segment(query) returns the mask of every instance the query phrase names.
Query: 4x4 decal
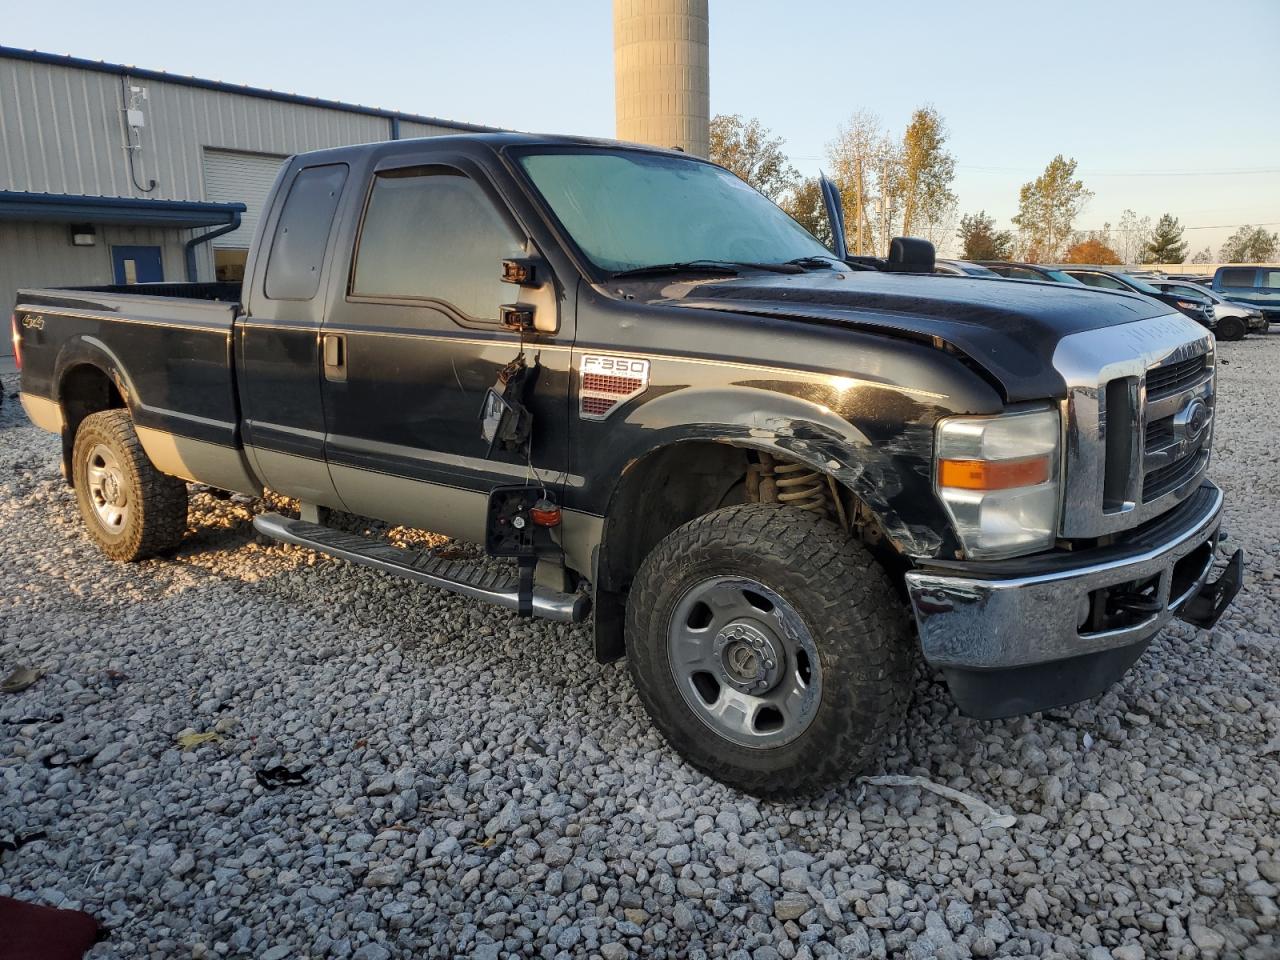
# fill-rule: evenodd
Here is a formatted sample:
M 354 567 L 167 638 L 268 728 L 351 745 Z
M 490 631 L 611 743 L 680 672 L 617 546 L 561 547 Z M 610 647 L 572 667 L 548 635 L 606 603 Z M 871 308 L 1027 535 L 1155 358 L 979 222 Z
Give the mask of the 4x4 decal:
M 622 404 L 644 392 L 649 383 L 650 360 L 608 355 L 587 354 L 582 356 L 579 367 L 579 414 L 582 419 L 602 421 Z

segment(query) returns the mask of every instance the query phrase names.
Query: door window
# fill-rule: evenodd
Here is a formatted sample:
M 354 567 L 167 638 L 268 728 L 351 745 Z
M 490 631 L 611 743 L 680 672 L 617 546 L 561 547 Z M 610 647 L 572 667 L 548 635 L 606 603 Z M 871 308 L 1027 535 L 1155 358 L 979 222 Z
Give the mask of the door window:
M 523 242 L 476 181 L 454 169 L 435 167 L 383 173 L 375 177 L 361 231 L 350 287 L 351 296 L 363 298 L 428 300 L 442 303 L 469 320 L 497 321 L 499 305 L 512 299 L 511 287 L 500 280 L 502 260 L 522 256 Z
M 1280 289 L 1280 270 L 1270 269 L 1272 270 L 1260 270 L 1259 286 L 1268 289 Z
M 1081 273 L 1079 274 L 1072 274 L 1084 283 L 1096 287 L 1112 290 L 1128 291 L 1130 288 L 1121 282 L 1109 276 L 1101 274 L 1095 274 Z
M 348 170 L 347 164 L 331 164 L 303 169 L 296 176 L 290 188 L 277 224 L 266 271 L 265 293 L 268 298 L 279 300 L 311 300 L 317 292 L 330 230 Z

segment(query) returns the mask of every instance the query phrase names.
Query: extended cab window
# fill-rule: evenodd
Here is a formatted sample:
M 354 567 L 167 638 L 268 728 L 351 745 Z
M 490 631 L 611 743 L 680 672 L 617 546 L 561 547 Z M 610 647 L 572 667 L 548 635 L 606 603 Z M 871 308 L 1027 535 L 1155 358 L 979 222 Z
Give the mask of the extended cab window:
M 362 227 L 351 283 L 351 295 L 361 297 L 442 301 L 471 320 L 498 320 L 500 304 L 511 299 L 511 287 L 500 280 L 502 259 L 522 256 L 522 242 L 476 181 L 450 168 L 421 168 L 376 175 Z
M 268 298 L 282 300 L 308 300 L 314 297 L 318 289 L 329 233 L 348 171 L 347 164 L 332 164 L 303 169 L 296 176 L 288 192 L 270 248 L 265 283 L 265 293 Z

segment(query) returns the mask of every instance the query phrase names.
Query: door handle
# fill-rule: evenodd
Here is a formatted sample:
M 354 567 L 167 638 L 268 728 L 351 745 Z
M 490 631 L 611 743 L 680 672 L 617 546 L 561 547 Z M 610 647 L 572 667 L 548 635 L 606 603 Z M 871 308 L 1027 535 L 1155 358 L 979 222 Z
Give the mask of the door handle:
M 333 381 L 346 381 L 346 339 L 344 334 L 324 334 L 322 340 L 323 366 L 326 379 Z

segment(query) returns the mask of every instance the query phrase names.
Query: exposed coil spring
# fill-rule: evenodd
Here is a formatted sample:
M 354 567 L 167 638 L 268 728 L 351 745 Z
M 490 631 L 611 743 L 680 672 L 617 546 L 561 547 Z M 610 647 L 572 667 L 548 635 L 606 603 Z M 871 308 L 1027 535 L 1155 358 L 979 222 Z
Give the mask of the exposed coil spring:
M 749 498 L 757 502 L 780 504 L 806 510 L 836 520 L 844 527 L 849 526 L 846 515 L 833 480 L 804 464 L 779 460 L 766 453 L 758 453 L 758 463 L 752 464 L 748 472 L 747 487 Z

